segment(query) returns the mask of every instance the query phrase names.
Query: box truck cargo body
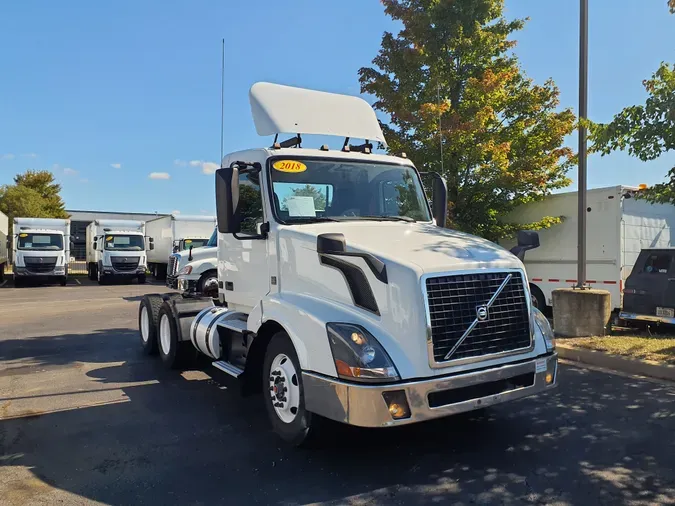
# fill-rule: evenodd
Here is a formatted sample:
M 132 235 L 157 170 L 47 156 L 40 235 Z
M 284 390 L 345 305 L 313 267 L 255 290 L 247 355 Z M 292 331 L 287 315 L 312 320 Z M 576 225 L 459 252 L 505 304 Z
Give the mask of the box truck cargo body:
M 89 279 L 98 281 L 100 285 L 116 279 L 122 279 L 137 278 L 139 283 L 145 283 L 147 264 L 146 243 L 153 247 L 145 238 L 145 225 L 144 221 L 128 220 L 96 220 L 89 224 L 86 230 L 87 264 Z
M 671 229 L 675 224 L 675 206 L 667 204 L 652 204 L 637 197 L 639 193 L 637 187 L 621 186 L 588 190 L 587 217 L 587 282 L 591 287 L 608 290 L 611 295 L 612 309 L 620 309 L 622 304 L 622 290 L 642 249 L 672 247 Z M 552 305 L 552 291 L 557 288 L 572 287 L 577 281 L 577 247 L 578 221 L 577 216 L 578 192 L 567 192 L 549 196 L 545 200 L 525 205 L 516 210 L 509 218 L 519 223 L 531 223 L 545 216 L 561 216 L 565 219 L 561 224 L 540 231 L 540 247 L 528 253 L 524 260 L 532 291 L 533 301 L 539 305 Z M 513 242 L 505 241 L 504 245 L 508 247 Z
M 148 238 L 154 245 L 154 249 L 148 251 L 148 268 L 158 280 L 166 277 L 169 258 L 172 254 L 181 251 L 187 251 L 205 246 L 208 242 L 216 224 L 215 216 L 185 216 L 172 214 L 151 220 L 146 222 L 146 234 Z
M 9 221 L 7 216 L 0 211 L 0 283 L 4 282 L 4 273 L 9 261 Z
M 67 284 L 68 268 L 70 253 L 70 219 L 22 218 L 13 219 L 13 245 L 12 249 L 14 280 L 17 287 L 27 280 L 57 281 L 63 286 Z

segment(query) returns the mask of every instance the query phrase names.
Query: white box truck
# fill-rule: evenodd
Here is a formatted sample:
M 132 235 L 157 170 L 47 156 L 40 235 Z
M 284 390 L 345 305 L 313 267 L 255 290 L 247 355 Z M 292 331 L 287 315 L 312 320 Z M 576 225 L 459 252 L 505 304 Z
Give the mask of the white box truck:
M 198 294 L 218 298 L 217 247 L 218 232 L 214 227 L 211 237 L 204 246 L 174 253 L 170 256 L 167 269 L 166 286 L 175 289 L 186 295 Z
M 255 128 L 260 135 L 291 134 L 295 137 L 268 147 L 226 154 L 216 175 L 219 299 L 160 294 L 143 296 L 139 309 L 140 343 L 146 353 L 158 353 L 166 367 L 176 367 L 196 350 L 213 360 L 213 366 L 240 380 L 245 391 L 261 392 L 273 428 L 284 440 L 300 445 L 319 435 L 323 418 L 363 427 L 385 427 L 418 422 L 472 410 L 548 391 L 556 385 L 557 357 L 551 327 L 542 313 L 531 307 L 528 283 L 520 254 L 537 245 L 537 233 L 523 232 L 514 254 L 486 240 L 444 228 L 448 194 L 442 177 L 434 176 L 433 213 L 414 164 L 405 157 L 374 154 L 369 141 L 386 142 L 371 105 L 359 98 L 258 82 L 251 88 L 250 98 Z M 301 148 L 301 134 L 341 136 L 338 150 Z M 348 139 L 365 139 L 366 143 L 353 147 Z
M 160 217 L 146 222 L 146 235 L 154 243 L 154 249 L 148 252 L 148 268 L 156 279 L 166 279 L 169 257 L 174 253 L 199 248 L 206 245 L 215 227 L 216 221 L 214 216 L 187 216 L 172 214 L 167 216 Z
M 0 283 L 4 283 L 5 269 L 9 263 L 9 221 L 7 216 L 0 211 Z
M 109 281 L 136 278 L 140 284 L 146 283 L 147 256 L 146 245 L 152 249 L 152 243 L 145 238 L 145 225 L 144 221 L 106 219 L 108 220 L 95 220 L 88 225 L 86 231 L 86 256 L 89 280 L 97 280 L 99 284 L 104 284 Z
M 627 186 L 614 186 L 588 190 L 587 205 L 587 281 L 591 287 L 608 290 L 611 295 L 612 308 L 617 311 L 622 305 L 622 290 L 642 249 L 673 247 L 670 225 L 675 223 L 675 206 L 667 204 L 652 204 L 637 198 L 638 188 Z M 541 246 L 527 255 L 525 262 L 534 303 L 541 308 L 552 304 L 552 290 L 559 288 L 569 288 L 577 282 L 577 263 L 578 221 L 577 217 L 578 193 L 574 191 L 551 195 L 544 200 L 521 206 L 508 218 L 518 223 L 531 223 L 545 216 L 561 216 L 565 219 L 561 224 L 539 231 Z M 507 248 L 514 241 L 504 241 Z
M 27 280 L 40 281 L 57 281 L 63 286 L 67 285 L 68 267 L 70 256 L 70 219 L 24 218 L 18 217 L 13 219 L 13 238 L 12 257 L 14 280 L 15 286 L 22 286 Z

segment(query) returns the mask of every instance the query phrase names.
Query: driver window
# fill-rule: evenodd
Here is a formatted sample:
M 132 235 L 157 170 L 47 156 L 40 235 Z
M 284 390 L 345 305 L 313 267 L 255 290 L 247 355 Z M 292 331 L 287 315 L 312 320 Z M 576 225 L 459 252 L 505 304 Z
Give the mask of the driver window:
M 261 191 L 260 187 L 259 172 L 245 172 L 239 174 L 239 202 L 238 207 L 241 219 L 240 235 L 259 235 L 259 225 L 263 223 L 263 209 Z

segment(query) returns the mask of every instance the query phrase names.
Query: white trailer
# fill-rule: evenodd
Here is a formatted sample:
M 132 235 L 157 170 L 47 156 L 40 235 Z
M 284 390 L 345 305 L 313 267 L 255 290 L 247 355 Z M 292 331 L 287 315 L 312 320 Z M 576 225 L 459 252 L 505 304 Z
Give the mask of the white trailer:
M 63 287 L 67 284 L 68 268 L 70 256 L 70 219 L 26 218 L 18 217 L 13 219 L 13 238 L 12 257 L 14 280 L 15 286 L 22 286 L 26 280 L 51 281 L 57 280 Z
M 152 249 L 152 243 L 145 238 L 145 223 L 141 221 L 107 219 L 109 220 L 95 220 L 88 225 L 86 231 L 86 256 L 89 279 L 97 280 L 100 285 L 115 279 L 123 279 L 136 278 L 140 284 L 146 283 L 147 258 L 146 248 Z
M 639 189 L 625 185 L 588 190 L 587 217 L 587 282 L 591 287 L 608 290 L 611 295 L 612 309 L 621 309 L 623 287 L 642 248 L 672 248 L 671 225 L 675 225 L 675 206 L 663 204 L 651 204 L 635 197 Z M 516 210 L 508 219 L 520 223 L 531 223 L 545 216 L 564 216 L 563 223 L 540 231 L 540 247 L 528 253 L 525 262 L 534 301 L 541 307 L 552 304 L 552 290 L 559 288 L 572 287 L 577 281 L 577 237 L 578 223 L 577 214 L 578 192 L 566 192 L 549 196 L 545 200 L 525 205 Z M 504 245 L 508 247 L 513 242 L 505 241 Z
M 173 214 L 161 217 L 146 222 L 146 235 L 154 245 L 154 249 L 148 252 L 148 268 L 157 279 L 166 279 L 169 257 L 174 253 L 202 247 L 206 245 L 216 226 L 216 220 L 214 216 L 187 216 Z
M 7 216 L 0 211 L 0 283 L 4 282 L 4 275 L 5 269 L 9 262 L 9 230 L 9 221 Z
M 195 350 L 213 360 L 213 366 L 241 381 L 248 392 L 261 391 L 272 427 L 283 439 L 297 445 L 319 435 L 322 417 L 363 427 L 385 427 L 413 423 L 476 409 L 548 391 L 557 384 L 557 356 L 549 322 L 532 306 L 524 267 L 519 257 L 486 240 L 444 228 L 448 194 L 443 180 L 436 175 L 432 212 L 423 190 L 419 173 L 409 158 L 375 154 L 369 141 L 386 142 L 374 111 L 363 99 L 258 82 L 249 94 L 255 125 L 259 135 L 290 134 L 297 136 L 266 148 L 241 151 L 224 156 L 216 173 L 218 300 L 177 295 L 145 295 L 139 307 L 140 342 L 146 354 L 158 353 L 166 367 L 176 367 Z M 301 148 L 301 134 L 341 136 L 338 150 Z M 520 233 L 520 252 L 536 246 L 537 233 Z M 367 139 L 366 143 L 353 147 L 348 139 Z M 316 198 L 306 198 L 308 185 Z

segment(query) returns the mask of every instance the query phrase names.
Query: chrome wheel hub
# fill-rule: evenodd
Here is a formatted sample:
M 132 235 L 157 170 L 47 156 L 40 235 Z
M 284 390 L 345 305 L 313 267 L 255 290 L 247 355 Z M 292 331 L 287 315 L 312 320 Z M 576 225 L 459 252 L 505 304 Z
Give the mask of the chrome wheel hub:
M 296 369 L 288 356 L 284 354 L 278 354 L 271 364 L 269 378 L 269 384 L 270 398 L 275 411 L 280 420 L 286 423 L 291 423 L 296 417 L 298 413 L 300 397 L 299 380 Z

